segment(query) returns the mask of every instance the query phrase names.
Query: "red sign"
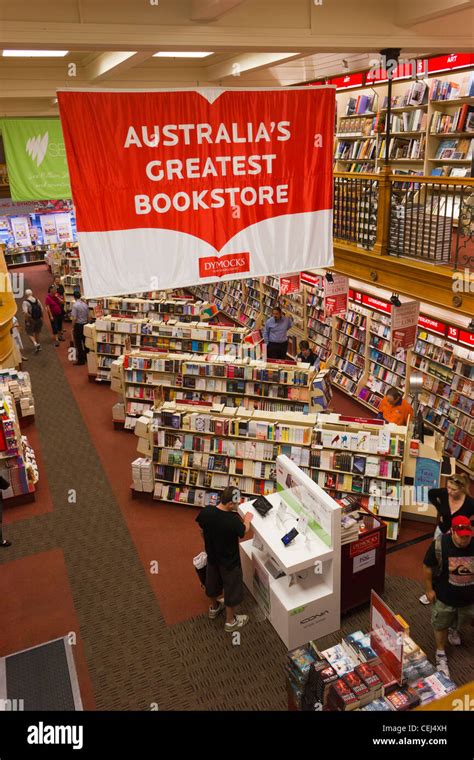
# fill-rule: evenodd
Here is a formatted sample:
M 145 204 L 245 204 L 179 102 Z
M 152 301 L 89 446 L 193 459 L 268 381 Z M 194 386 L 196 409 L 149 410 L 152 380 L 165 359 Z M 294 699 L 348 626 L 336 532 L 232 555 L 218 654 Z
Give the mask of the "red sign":
M 302 283 L 318 288 L 322 286 L 322 277 L 318 275 L 314 275 L 308 272 L 301 272 L 300 278 Z
M 363 85 L 364 81 L 364 77 L 363 72 L 354 73 L 345 75 L 340 77 L 332 78 L 329 81 L 329 83 L 336 86 L 337 90 L 345 89 L 353 87 L 358 87 Z
M 384 664 L 393 675 L 396 680 L 401 684 L 402 680 L 403 662 L 403 642 L 404 628 L 393 612 L 372 589 L 371 596 L 370 625 L 371 639 L 371 646 Z
M 459 343 L 461 343 L 470 347 L 474 347 L 474 333 L 468 332 L 463 330 L 459 330 L 459 335 L 458 339 Z
M 380 545 L 380 531 L 367 536 L 350 544 L 350 555 L 351 557 L 359 555 L 376 548 Z
M 403 303 L 399 307 L 392 305 L 391 312 L 391 344 L 392 352 L 395 354 L 397 350 L 411 348 L 415 344 L 418 322 L 420 304 L 416 300 Z
M 348 304 L 349 281 L 346 276 L 335 273 L 332 273 L 333 282 L 328 282 L 326 278 L 324 280 L 324 312 L 325 316 L 332 316 L 346 313 Z
M 216 256 L 199 258 L 199 274 L 201 278 L 218 277 L 225 275 L 239 273 L 248 272 L 250 267 L 250 254 L 247 252 L 243 253 L 229 254 L 220 257 Z
M 460 53 L 454 54 L 433 57 L 428 60 L 428 73 L 441 72 L 439 71 L 451 70 L 471 66 L 474 62 L 474 55 L 471 53 Z
M 372 418 L 367 418 L 346 416 L 340 415 L 338 420 L 341 422 L 355 422 L 363 424 L 370 424 L 382 426 L 385 425 L 385 421 Z
M 443 323 L 439 321 L 430 319 L 420 314 L 418 321 L 419 326 L 443 336 L 446 335 L 447 330 L 447 326 Z
M 279 281 L 279 291 L 280 295 L 287 295 L 293 293 L 299 292 L 301 290 L 301 286 L 300 273 L 291 275 L 284 276 L 280 276 Z
M 177 91 L 62 91 L 58 97 L 81 250 L 84 296 L 89 297 L 145 291 L 153 277 L 158 279 L 157 289 L 185 287 L 203 281 L 199 260 L 222 256 L 233 258 L 242 251 L 248 252 L 249 262 L 244 271 L 238 264 L 232 271 L 241 276 L 258 277 L 332 265 L 333 143 L 335 88 L 322 86 L 313 88 L 280 88 L 261 90 L 224 90 L 213 88 Z M 223 274 L 218 266 L 212 276 L 217 279 Z M 205 281 L 211 276 L 206 266 Z

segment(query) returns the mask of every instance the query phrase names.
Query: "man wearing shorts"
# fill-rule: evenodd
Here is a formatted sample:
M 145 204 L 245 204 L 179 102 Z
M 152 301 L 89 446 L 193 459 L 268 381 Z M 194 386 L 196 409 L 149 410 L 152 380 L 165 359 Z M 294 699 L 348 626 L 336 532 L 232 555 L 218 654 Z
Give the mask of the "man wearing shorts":
M 449 677 L 448 663 L 445 649 L 447 641 L 454 646 L 461 644 L 461 639 L 458 632 L 462 624 L 474 617 L 474 543 L 472 539 L 472 526 L 468 517 L 460 515 L 453 518 L 450 532 L 443 535 L 434 541 L 429 548 L 424 559 L 424 578 L 426 595 L 432 606 L 432 622 L 436 643 L 436 664 L 438 669 Z
M 236 615 L 234 609 L 243 600 L 243 581 L 239 550 L 239 541 L 249 530 L 253 515 L 247 512 L 243 521 L 235 511 L 240 501 L 239 489 L 228 487 L 222 492 L 220 504 L 216 506 L 210 505 L 202 509 L 196 520 L 203 532 L 207 556 L 206 593 L 212 603 L 209 609 L 209 619 L 215 619 L 225 608 L 226 612 L 225 632 L 232 632 L 245 626 L 249 619 L 248 615 Z M 223 602 L 218 599 L 224 594 Z

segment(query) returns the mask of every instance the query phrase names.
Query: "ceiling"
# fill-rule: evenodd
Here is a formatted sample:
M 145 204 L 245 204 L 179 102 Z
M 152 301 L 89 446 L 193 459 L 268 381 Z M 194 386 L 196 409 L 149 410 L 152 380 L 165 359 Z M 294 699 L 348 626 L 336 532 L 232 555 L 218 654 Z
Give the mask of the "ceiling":
M 0 0 L 0 49 L 53 49 L 70 51 L 65 58 L 0 58 L 0 116 L 52 115 L 58 112 L 54 101 L 57 88 L 81 87 L 94 88 L 152 88 L 194 86 L 289 86 L 324 76 L 343 74 L 343 58 L 351 71 L 368 68 L 381 48 L 399 46 L 405 59 L 416 55 L 470 51 L 474 49 L 474 0 L 398 0 L 388 3 L 373 0 L 232 0 L 106 0 Z M 203 59 L 178 59 L 152 58 L 154 52 L 167 51 L 207 50 L 213 54 Z

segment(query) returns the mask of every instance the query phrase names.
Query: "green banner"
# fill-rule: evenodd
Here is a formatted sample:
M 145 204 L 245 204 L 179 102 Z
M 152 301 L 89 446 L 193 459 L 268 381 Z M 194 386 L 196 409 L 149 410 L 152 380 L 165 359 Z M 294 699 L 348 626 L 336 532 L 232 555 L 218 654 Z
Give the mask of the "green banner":
M 15 201 L 48 200 L 68 199 L 72 197 L 64 142 L 60 119 L 24 119 L 5 119 L 0 121 L 0 125 L 5 151 L 11 194 L 11 198 Z

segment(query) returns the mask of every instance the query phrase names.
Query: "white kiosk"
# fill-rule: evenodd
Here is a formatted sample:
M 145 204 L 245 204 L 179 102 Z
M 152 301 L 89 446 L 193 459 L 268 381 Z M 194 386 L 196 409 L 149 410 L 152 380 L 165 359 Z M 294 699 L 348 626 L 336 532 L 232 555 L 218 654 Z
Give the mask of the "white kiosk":
M 340 506 L 290 460 L 285 456 L 278 456 L 276 461 L 277 473 L 277 492 L 265 498 L 274 506 L 263 518 L 252 505 L 254 500 L 240 504 L 239 511 L 241 515 L 251 511 L 254 516 L 252 523 L 254 538 L 240 544 L 240 550 L 244 581 L 289 650 L 340 629 L 340 568 L 341 546 L 340 541 L 341 523 Z M 299 532 L 296 538 L 286 547 L 281 538 L 294 528 Z

